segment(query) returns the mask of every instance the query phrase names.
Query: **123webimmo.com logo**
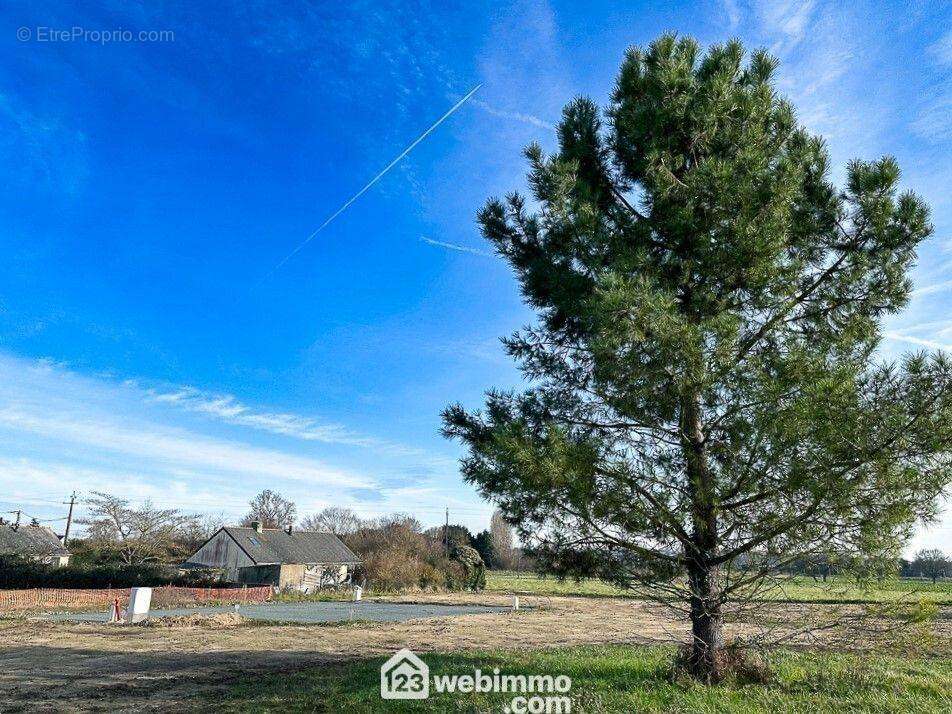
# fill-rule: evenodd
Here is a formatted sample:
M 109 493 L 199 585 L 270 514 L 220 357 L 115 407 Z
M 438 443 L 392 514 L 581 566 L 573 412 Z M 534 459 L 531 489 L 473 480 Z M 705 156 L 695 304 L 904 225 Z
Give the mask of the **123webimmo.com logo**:
M 572 686 L 571 678 L 565 675 L 541 675 L 505 674 L 495 667 L 489 673 L 476 668 L 472 674 L 437 675 L 432 678 L 437 694 L 466 695 L 473 693 L 505 693 L 511 696 L 502 709 L 506 714 L 571 714 L 573 699 L 568 695 Z M 410 650 L 405 648 L 397 652 L 380 667 L 380 693 L 383 700 L 417 700 L 428 699 L 430 692 L 430 675 L 428 665 Z
M 382 665 L 380 675 L 380 691 L 382 699 L 393 700 L 403 700 L 424 699 L 428 698 L 430 681 L 428 665 L 408 649 L 404 648 L 396 653 Z

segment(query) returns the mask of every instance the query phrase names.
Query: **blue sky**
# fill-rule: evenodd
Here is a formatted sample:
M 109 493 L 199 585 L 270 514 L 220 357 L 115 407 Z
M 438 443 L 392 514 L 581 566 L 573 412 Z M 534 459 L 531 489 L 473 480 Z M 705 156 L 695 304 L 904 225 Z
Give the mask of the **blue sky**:
M 952 164 L 952 13 L 944 3 L 710 1 L 656 3 L 320 3 L 251 2 L 213 11 L 207 3 L 3 3 L 0 20 L 0 262 L 0 511 L 19 507 L 42 518 L 60 518 L 69 491 L 106 490 L 168 506 L 238 516 L 253 493 L 270 486 L 295 499 L 303 515 L 327 505 L 349 505 L 365 515 L 404 510 L 434 524 L 448 505 L 453 519 L 483 529 L 491 511 L 457 475 L 458 448 L 438 436 L 440 409 L 453 400 L 476 407 L 485 388 L 520 384 L 497 339 L 530 320 L 506 265 L 489 254 L 473 217 L 487 197 L 524 187 L 521 148 L 534 139 L 551 148 L 560 107 L 578 93 L 605 103 L 625 48 L 674 29 L 709 43 L 737 35 L 751 46 L 767 46 L 782 59 L 781 88 L 797 105 L 803 122 L 827 138 L 839 179 L 848 158 L 896 154 L 907 184 L 932 204 L 937 235 L 922 252 L 908 311 L 889 323 L 884 355 L 922 347 L 952 350 Z M 481 90 L 283 267 L 270 272 L 301 241 L 469 90 L 482 82 Z M 50 41 L 50 31 L 171 31 L 175 38 L 149 42 Z M 949 518 L 913 543 L 950 545 Z

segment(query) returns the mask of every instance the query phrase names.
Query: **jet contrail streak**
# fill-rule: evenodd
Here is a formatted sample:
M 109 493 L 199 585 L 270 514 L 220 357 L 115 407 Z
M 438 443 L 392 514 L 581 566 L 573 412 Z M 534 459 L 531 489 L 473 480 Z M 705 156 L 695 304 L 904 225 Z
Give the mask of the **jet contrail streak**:
M 478 84 L 425 131 L 420 135 L 362 188 L 331 215 L 290 253 L 277 264 L 265 277 L 269 277 L 279 269 L 299 252 L 325 228 L 384 176 L 392 168 L 404 158 L 423 140 L 455 112 L 481 88 L 482 84 Z

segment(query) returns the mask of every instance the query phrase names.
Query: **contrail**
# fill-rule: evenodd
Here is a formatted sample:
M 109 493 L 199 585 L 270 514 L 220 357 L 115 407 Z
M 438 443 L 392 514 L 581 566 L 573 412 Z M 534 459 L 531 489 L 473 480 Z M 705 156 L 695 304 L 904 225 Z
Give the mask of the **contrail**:
M 481 88 L 482 82 L 476 86 L 419 136 L 396 157 L 353 196 L 348 200 L 330 216 L 315 230 L 285 257 L 266 275 L 264 279 L 268 278 L 298 253 L 325 228 L 384 176 L 392 168 L 410 153 L 415 147 L 454 113 Z
M 496 256 L 488 252 L 470 247 L 442 241 L 436 240 L 423 236 L 421 236 L 420 240 L 430 245 L 444 248 L 456 251 L 468 253 L 479 256 L 492 258 Z

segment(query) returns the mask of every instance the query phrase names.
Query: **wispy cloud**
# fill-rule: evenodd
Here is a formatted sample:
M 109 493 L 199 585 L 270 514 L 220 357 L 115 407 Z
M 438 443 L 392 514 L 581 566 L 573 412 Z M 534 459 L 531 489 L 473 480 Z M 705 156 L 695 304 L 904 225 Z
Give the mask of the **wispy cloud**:
M 932 142 L 937 142 L 952 139 L 952 86 L 945 86 L 937 89 L 935 94 L 924 101 L 915 119 L 910 126 L 917 135 Z
M 929 54 L 934 58 L 934 67 L 938 73 L 937 79 L 923 96 L 914 120 L 910 124 L 911 130 L 920 137 L 935 144 L 952 139 L 952 85 L 947 76 L 947 68 L 952 66 L 952 29 L 926 48 Z
M 306 441 L 357 447 L 388 455 L 408 457 L 443 464 L 448 462 L 421 449 L 358 433 L 340 424 L 324 422 L 312 416 L 259 409 L 241 402 L 233 395 L 206 392 L 190 386 L 163 389 L 151 388 L 144 391 L 148 401 L 203 415 L 220 422 Z
M 148 399 L 153 402 L 178 407 L 191 412 L 203 414 L 231 424 L 238 425 L 304 440 L 358 446 L 370 446 L 379 445 L 376 440 L 352 432 L 341 425 L 322 423 L 313 418 L 290 413 L 259 411 L 238 401 L 233 395 L 213 394 L 187 386 L 169 391 L 151 389 L 147 390 Z
M 857 97 L 851 92 L 847 78 L 855 71 L 859 52 L 857 39 L 846 30 L 856 21 L 847 10 L 835 5 L 819 5 L 814 2 L 805 3 L 763 1 L 754 4 L 754 13 L 761 35 L 781 61 L 779 87 L 794 103 L 800 121 L 809 129 L 842 146 L 859 144 L 878 126 L 868 96 Z M 855 120 L 857 115 L 865 116 L 863 123 Z
M 926 295 L 942 292 L 952 289 L 952 280 L 946 280 L 917 288 L 913 290 L 911 294 L 916 297 Z
M 763 0 L 755 3 L 755 9 L 763 24 L 780 35 L 771 48 L 775 54 L 781 54 L 790 50 L 797 46 L 807 35 L 816 5 L 816 0 Z
M 319 488 L 371 488 L 376 484 L 375 478 L 327 462 L 312 455 L 253 442 L 248 439 L 196 430 L 195 426 L 147 404 L 153 396 L 134 386 L 101 377 L 84 376 L 53 362 L 22 359 L 0 353 L 0 450 L 0 457 L 27 453 L 65 456 L 83 462 L 127 464 L 131 470 L 160 474 L 195 474 L 202 478 L 229 476 L 251 482 L 305 482 Z
M 238 516 L 251 496 L 264 487 L 275 488 L 296 501 L 302 513 L 329 505 L 346 505 L 361 510 L 433 510 L 447 503 L 473 507 L 473 501 L 450 487 L 445 476 L 456 471 L 455 460 L 409 446 L 356 434 L 342 427 L 292 413 L 257 409 L 229 395 L 212 394 L 190 387 L 145 389 L 135 382 L 81 375 L 60 363 L 19 358 L 0 352 L 0 501 L 44 506 L 44 514 L 59 511 L 57 504 L 69 491 L 103 490 L 134 500 L 150 499 L 158 504 L 190 511 L 219 512 Z M 369 459 L 359 450 L 342 457 L 340 450 L 314 453 L 324 443 L 353 445 L 374 453 Z M 405 488 L 427 489 L 429 501 L 402 500 Z M 255 432 L 285 435 L 292 439 L 284 444 Z M 198 420 L 183 415 L 187 412 L 208 418 Z M 412 464 L 415 476 L 403 474 Z
M 888 339 L 894 340 L 932 349 L 948 351 L 952 351 L 952 344 L 946 344 L 931 340 L 921 338 L 896 332 L 886 332 L 884 336 Z
M 491 115 L 502 118 L 520 122 L 551 131 L 555 131 L 556 127 L 553 123 L 546 121 L 534 115 L 525 113 L 500 109 L 481 100 L 473 100 L 473 104 L 479 107 Z
M 952 65 L 952 30 L 949 30 L 939 39 L 928 47 L 931 54 L 936 57 L 939 63 L 943 65 Z
M 737 0 L 722 0 L 722 5 L 728 21 L 728 26 L 731 31 L 737 30 L 741 17 L 740 9 Z
M 952 320 L 947 319 L 941 320 L 931 320 L 904 325 L 894 332 L 900 332 L 904 334 L 925 332 L 931 334 L 943 336 L 952 332 Z
M 179 508 L 187 512 L 226 512 L 237 514 L 245 510 L 249 496 L 233 483 L 221 482 L 201 483 L 194 478 L 176 477 L 165 478 L 158 482 L 145 479 L 141 470 L 111 467 L 104 464 L 84 465 L 80 466 L 55 459 L 31 458 L 13 458 L 0 456 L 0 471 L 4 488 L 0 503 L 13 504 L 26 510 L 49 511 L 50 505 L 61 505 L 62 496 L 72 491 L 85 494 L 95 491 L 114 493 L 135 502 L 149 501 L 160 507 Z
M 421 241 L 430 245 L 447 249 L 490 258 L 494 257 L 492 253 L 474 248 L 447 242 L 431 239 L 427 237 L 421 236 Z
M 81 375 L 60 363 L 17 358 L 0 352 L 0 501 L 44 518 L 59 517 L 62 498 L 73 490 L 84 493 L 99 489 L 136 501 L 148 499 L 161 506 L 240 517 L 253 493 L 271 487 L 295 501 L 303 515 L 332 504 L 348 506 L 367 516 L 397 511 L 416 513 L 425 523 L 437 520 L 438 510 L 448 505 L 475 526 L 487 518 L 489 507 L 475 501 L 446 478 L 457 469 L 454 459 L 437 457 L 424 450 L 358 435 L 336 425 L 291 413 L 257 409 L 229 395 L 211 394 L 191 387 L 146 389 L 135 382 Z M 360 458 L 360 451 L 341 458 L 339 450 L 314 455 L 323 443 L 351 444 L 374 451 L 370 460 Z M 286 448 L 273 438 L 265 440 L 257 431 L 289 436 Z M 185 417 L 185 412 L 208 418 Z
M 206 436 L 154 423 L 127 425 L 91 412 L 67 413 L 38 412 L 28 407 L 15 405 L 0 406 L 0 428 L 13 432 L 31 434 L 45 441 L 55 441 L 90 450 L 122 455 L 146 462 L 174 465 L 200 472 L 229 473 L 259 479 L 300 480 L 323 486 L 366 488 L 374 486 L 373 480 L 325 464 L 315 459 Z

